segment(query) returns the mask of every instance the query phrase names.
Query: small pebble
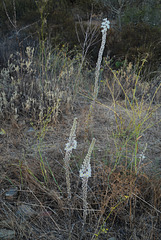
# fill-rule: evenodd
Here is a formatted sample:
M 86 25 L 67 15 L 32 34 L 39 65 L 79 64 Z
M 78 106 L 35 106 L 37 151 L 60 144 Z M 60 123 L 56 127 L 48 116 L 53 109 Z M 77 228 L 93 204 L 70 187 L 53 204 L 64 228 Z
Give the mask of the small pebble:
M 17 199 L 18 195 L 18 187 L 14 187 L 16 188 L 10 188 L 4 195 L 6 200 L 12 201 L 16 199 Z
M 33 217 L 36 213 L 30 206 L 23 204 L 19 206 L 17 211 L 16 214 L 22 218 L 28 218 Z

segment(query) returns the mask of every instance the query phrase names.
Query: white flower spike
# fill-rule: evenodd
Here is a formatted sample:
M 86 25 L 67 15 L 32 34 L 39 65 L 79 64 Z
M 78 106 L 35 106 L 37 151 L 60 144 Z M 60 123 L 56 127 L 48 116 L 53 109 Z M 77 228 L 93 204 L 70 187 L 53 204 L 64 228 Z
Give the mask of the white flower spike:
M 96 140 L 93 138 L 87 154 L 84 160 L 81 168 L 79 172 L 79 174 L 82 179 L 82 183 L 83 197 L 83 218 L 84 222 L 83 224 L 87 223 L 86 222 L 87 210 L 88 203 L 87 205 L 87 188 L 88 178 L 91 177 L 91 167 L 90 160 L 93 148 L 94 148 L 95 142 Z
M 80 177 L 83 178 L 87 178 L 91 177 L 91 167 L 90 160 L 93 148 L 94 148 L 95 142 L 96 141 L 93 137 L 92 142 L 89 148 L 88 153 L 84 160 L 80 170 L 79 173 Z
M 103 34 L 106 33 L 107 29 L 110 29 L 110 22 L 109 19 L 108 21 L 106 17 L 105 19 L 103 19 L 101 27 L 103 29 L 101 31 Z
M 104 19 L 103 19 L 101 27 L 102 28 L 101 33 L 102 31 L 102 39 L 101 46 L 99 51 L 98 58 L 96 66 L 95 77 L 95 85 L 94 89 L 93 100 L 92 107 L 94 107 L 95 101 L 97 97 L 98 93 L 98 83 L 100 71 L 101 63 L 103 55 L 103 52 L 105 47 L 106 41 L 107 29 L 111 28 L 110 27 L 110 21 L 106 18 Z
M 65 155 L 64 162 L 66 174 L 66 182 L 67 186 L 68 198 L 70 201 L 71 197 L 71 191 L 70 180 L 69 163 L 73 148 L 74 149 L 76 149 L 77 145 L 76 137 L 75 130 L 76 132 L 77 118 L 75 118 L 73 124 L 70 134 L 68 142 L 66 145 L 65 149 L 66 153 Z

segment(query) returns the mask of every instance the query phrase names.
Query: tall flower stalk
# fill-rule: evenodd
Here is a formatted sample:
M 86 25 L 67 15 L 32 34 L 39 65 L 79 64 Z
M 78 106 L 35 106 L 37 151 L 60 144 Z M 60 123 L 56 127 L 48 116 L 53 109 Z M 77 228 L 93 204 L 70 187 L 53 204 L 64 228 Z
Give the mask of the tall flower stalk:
M 82 182 L 83 198 L 83 218 L 84 224 L 86 223 L 87 209 L 87 188 L 88 178 L 91 177 L 91 166 L 90 162 L 91 154 L 95 144 L 96 139 L 93 138 L 92 142 L 89 148 L 88 153 L 84 160 L 81 168 L 79 174 L 80 172 L 80 177 L 82 178 Z
M 93 96 L 93 100 L 90 106 L 90 107 L 86 122 L 85 132 L 88 133 L 88 128 L 89 122 L 91 119 L 92 113 L 94 108 L 95 102 L 97 98 L 98 94 L 98 87 L 99 87 L 98 85 L 100 70 L 102 59 L 103 53 L 105 46 L 106 41 L 107 29 L 111 28 L 110 27 L 110 21 L 106 18 L 104 19 L 103 19 L 101 27 L 102 37 L 101 47 L 100 48 L 97 61 L 95 73 L 95 84 Z
M 74 149 L 76 149 L 77 145 L 77 141 L 75 139 L 76 137 L 75 130 L 76 132 L 77 118 L 75 118 L 73 124 L 70 134 L 68 142 L 66 145 L 65 150 L 66 152 L 64 160 L 64 164 L 66 173 L 66 180 L 67 188 L 68 198 L 70 201 L 71 197 L 71 191 L 70 178 L 69 167 L 69 163 L 73 148 Z
M 102 28 L 101 33 L 102 31 L 102 39 L 101 46 L 99 51 L 98 58 L 96 66 L 95 76 L 95 80 L 94 95 L 93 94 L 94 99 L 93 100 L 93 104 L 94 104 L 98 94 L 98 83 L 100 70 L 101 64 L 103 53 L 105 46 L 106 41 L 107 29 L 111 28 L 110 27 L 110 21 L 106 18 L 104 19 L 103 19 L 101 27 Z

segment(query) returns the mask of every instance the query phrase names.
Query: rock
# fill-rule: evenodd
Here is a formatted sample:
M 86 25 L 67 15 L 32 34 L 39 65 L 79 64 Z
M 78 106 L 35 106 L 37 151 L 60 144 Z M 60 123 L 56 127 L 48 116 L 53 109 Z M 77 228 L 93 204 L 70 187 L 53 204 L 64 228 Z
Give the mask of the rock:
M 36 215 L 36 213 L 30 206 L 23 204 L 19 206 L 17 211 L 16 214 L 18 216 L 22 218 L 22 219 L 26 219 L 32 217 Z
M 15 239 L 15 231 L 6 229 L 0 229 L 0 239 L 2 240 L 6 240 Z
M 17 199 L 18 195 L 18 187 L 14 187 L 16 188 L 10 188 L 4 195 L 6 200 L 12 201 L 16 199 Z

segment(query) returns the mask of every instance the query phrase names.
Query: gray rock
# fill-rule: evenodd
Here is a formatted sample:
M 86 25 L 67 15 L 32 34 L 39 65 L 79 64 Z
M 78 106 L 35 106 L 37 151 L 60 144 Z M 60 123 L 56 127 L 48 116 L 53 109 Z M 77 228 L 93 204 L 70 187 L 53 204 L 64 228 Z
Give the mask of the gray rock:
M 10 188 L 4 195 L 6 200 L 12 201 L 16 199 L 17 199 L 18 195 L 18 187 L 14 187 L 16 188 Z
M 30 206 L 23 204 L 19 206 L 17 211 L 16 214 L 18 216 L 23 219 L 26 219 L 32 217 L 36 215 L 36 213 Z

